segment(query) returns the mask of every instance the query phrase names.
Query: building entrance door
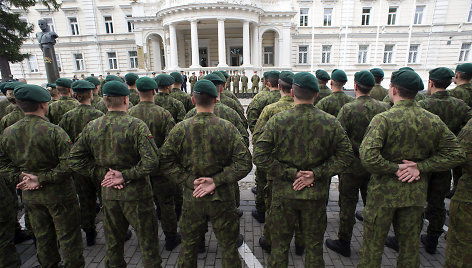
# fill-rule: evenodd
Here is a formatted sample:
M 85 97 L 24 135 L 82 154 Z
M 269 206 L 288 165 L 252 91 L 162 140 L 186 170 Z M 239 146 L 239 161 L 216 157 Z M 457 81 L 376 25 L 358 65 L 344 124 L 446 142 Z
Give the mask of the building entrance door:
M 230 48 L 230 65 L 233 66 L 241 66 L 243 63 L 243 48 L 241 47 L 234 47 Z
M 200 48 L 199 51 L 200 65 L 203 67 L 208 67 L 208 49 L 206 48 Z

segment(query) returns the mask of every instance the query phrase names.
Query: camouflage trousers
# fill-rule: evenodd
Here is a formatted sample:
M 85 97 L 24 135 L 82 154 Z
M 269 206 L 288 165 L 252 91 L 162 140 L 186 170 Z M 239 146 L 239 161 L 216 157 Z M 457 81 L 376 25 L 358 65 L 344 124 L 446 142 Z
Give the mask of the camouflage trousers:
M 260 213 L 265 213 L 266 211 L 265 196 L 267 196 L 266 189 L 267 177 L 267 173 L 261 169 L 257 168 L 256 169 L 255 173 L 256 177 L 255 179 L 258 192 L 257 191 L 255 203 L 257 211 Z
M 355 222 L 355 212 L 359 197 L 359 189 L 365 206 L 367 198 L 367 186 L 370 178 L 370 174 L 366 173 L 352 174 L 340 174 L 339 192 L 340 220 L 338 235 L 338 239 L 345 241 L 351 241 L 352 233 Z
M 242 84 L 242 88 L 240 89 L 242 89 L 242 93 L 247 93 L 248 86 L 246 85 L 248 84 L 244 85 L 246 84 Z
M 326 207 L 326 200 L 298 200 L 277 198 L 273 198 L 271 206 L 272 220 L 277 223 L 277 228 L 273 228 L 272 232 L 271 254 L 268 261 L 268 267 L 280 268 L 284 268 L 288 267 L 288 254 L 291 242 L 296 226 L 297 219 L 300 223 L 301 229 L 306 246 L 305 267 L 324 267 L 323 250 L 323 239 L 327 224 Z
M 252 93 L 259 93 L 259 85 L 257 85 L 253 84 L 251 88 Z
M 17 213 L 21 210 L 20 209 L 18 202 L 18 197 L 16 187 L 16 182 L 12 182 L 14 183 L 8 183 L 7 187 L 11 192 L 11 203 L 15 212 Z M 33 235 L 31 225 L 29 219 L 29 213 L 25 207 L 25 213 L 24 215 L 26 231 L 28 235 Z M 15 232 L 18 232 L 22 230 L 22 228 L 17 218 L 15 218 Z M 21 197 L 21 192 L 20 195 Z
M 91 232 L 95 231 L 96 206 L 96 202 L 99 188 L 98 181 L 97 182 L 91 178 L 79 175 L 78 173 L 73 175 L 77 192 L 79 199 L 80 212 L 81 220 L 81 228 L 86 232 Z
M 459 180 L 462 175 L 462 168 L 460 166 L 453 168 L 453 191 L 454 189 L 454 192 L 457 187 Z
M 158 241 L 158 223 L 152 198 L 145 198 L 147 199 L 129 201 L 107 200 L 103 199 L 103 205 L 104 217 L 103 221 L 106 243 L 106 248 L 105 267 L 110 268 L 126 268 L 126 263 L 124 259 L 124 245 L 127 231 L 129 224 L 133 227 L 137 236 L 142 254 L 142 264 L 144 268 L 148 268 L 161 267 L 161 260 Z
M 161 212 L 161 225 L 166 238 L 171 238 L 177 236 L 177 223 L 178 221 L 176 213 L 176 199 L 179 191 L 178 186 L 174 181 L 170 181 L 165 178 L 156 176 L 152 176 L 151 180 L 154 197 L 158 204 Z
M 470 267 L 472 260 L 472 203 L 452 200 L 450 204 L 450 222 L 447 239 L 446 256 L 445 268 L 463 268 Z
M 241 263 L 236 246 L 236 242 L 238 237 L 239 223 L 239 219 L 234 205 L 234 201 L 204 201 L 198 202 L 184 201 L 183 210 L 180 227 L 182 235 L 182 245 L 177 265 L 181 268 L 192 268 L 197 267 L 197 252 L 201 237 L 207 227 L 207 218 L 212 223 L 213 229 L 219 245 L 222 250 L 222 267 L 226 268 L 230 267 L 241 268 Z
M 21 263 L 20 257 L 13 242 L 15 231 L 15 223 L 17 223 L 15 210 L 8 206 L 10 202 L 6 202 L 4 206 L 1 207 L 0 218 L 0 267 L 11 268 L 15 268 L 20 267 Z M 1 201 L 5 202 L 6 200 Z M 5 198 L 4 196 L 1 198 Z
M 238 182 L 235 182 L 233 186 L 234 188 L 234 195 L 236 208 L 239 208 L 240 204 L 240 191 Z
M 445 205 L 444 201 L 446 196 L 450 191 L 451 179 L 451 171 L 446 171 L 444 172 L 432 173 L 430 179 L 428 183 L 427 204 L 426 212 L 428 215 L 429 224 L 427 228 L 427 233 L 434 237 L 438 237 L 442 234 L 443 230 L 443 226 L 446 220 L 446 212 Z
M 50 268 L 57 267 L 61 259 L 58 248 L 57 241 L 59 242 L 64 262 L 64 267 L 70 268 L 79 267 L 84 267 L 85 264 L 83 256 L 83 246 L 82 237 L 80 229 L 79 208 L 77 198 L 59 203 L 49 204 L 25 204 L 30 214 L 30 222 L 34 233 L 36 237 L 37 257 L 39 262 L 43 268 Z
M 396 208 L 394 207 L 379 207 L 374 203 L 368 202 L 363 212 L 364 222 L 364 229 L 363 244 L 360 253 L 360 259 L 357 268 L 376 268 L 381 267 L 382 256 L 385 240 L 392 223 L 399 246 L 399 254 L 397 260 L 397 268 L 403 268 L 420 267 L 419 246 L 423 207 L 419 206 L 403 207 Z
M 239 85 L 233 85 L 233 93 L 236 94 L 234 95 L 239 94 Z

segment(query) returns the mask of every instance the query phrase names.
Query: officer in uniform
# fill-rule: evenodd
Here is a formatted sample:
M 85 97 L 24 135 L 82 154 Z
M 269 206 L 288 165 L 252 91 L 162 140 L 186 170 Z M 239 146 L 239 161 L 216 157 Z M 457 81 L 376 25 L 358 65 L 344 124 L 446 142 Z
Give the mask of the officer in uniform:
M 25 84 L 16 87 L 14 93 L 18 106 L 25 112 L 25 118 L 4 130 L 0 143 L 0 164 L 2 174 L 9 174 L 9 180 L 14 181 L 22 180 L 16 187 L 22 190 L 23 202 L 28 211 L 32 230 L 36 237 L 36 244 L 38 261 L 42 267 L 57 267 L 62 259 L 58 249 L 58 240 L 61 250 L 65 267 L 84 267 L 82 237 L 80 231 L 79 208 L 77 197 L 67 160 L 72 143 L 67 134 L 63 129 L 49 122 L 45 117 L 51 97 L 47 90 L 38 86 Z
M 140 101 L 139 96 L 136 89 L 136 85 L 135 83 L 138 78 L 139 80 L 139 76 L 137 74 L 133 73 L 127 73 L 125 76 L 125 80 L 129 90 L 130 90 L 130 94 L 129 97 L 130 101 L 133 105 L 137 105 L 139 102 Z
M 186 114 L 184 105 L 178 100 L 170 96 L 171 91 L 175 80 L 171 75 L 165 74 L 160 74 L 155 78 L 156 84 L 157 82 L 158 91 L 154 98 L 154 102 L 158 105 L 170 112 L 174 119 L 175 123 L 177 123 L 183 120 Z
M 85 80 L 93 84 L 94 84 L 95 88 L 93 90 L 93 95 L 91 103 L 91 104 L 94 108 L 102 99 L 103 98 L 99 96 L 98 93 L 100 89 L 100 81 L 95 77 L 90 76 L 90 77 L 85 78 Z
M 350 257 L 351 252 L 350 245 L 353 229 L 355 222 L 355 212 L 360 190 L 364 207 L 367 199 L 367 186 L 369 181 L 370 175 L 361 165 L 359 157 L 359 148 L 366 130 L 371 120 L 376 114 L 384 112 L 389 108 L 387 104 L 376 100 L 369 96 L 369 93 L 375 85 L 374 76 L 368 71 L 361 71 L 354 74 L 354 90 L 356 97 L 355 101 L 345 104 L 341 109 L 337 118 L 346 132 L 351 142 L 355 157 L 349 168 L 340 174 L 339 194 L 340 220 L 338 236 L 338 240 L 326 239 L 326 246 L 332 250 L 346 257 Z
M 173 85 L 172 91 L 170 94 L 170 96 L 180 101 L 184 105 L 185 109 L 186 112 L 190 111 L 193 107 L 194 109 L 194 104 L 192 103 L 190 95 L 189 95 L 185 92 L 181 90 L 181 87 L 184 82 L 184 80 L 181 74 L 177 72 L 173 72 L 169 75 L 173 77 L 175 81 Z
M 198 80 L 204 79 L 204 76 L 202 71 L 199 72 Z
M 465 161 L 465 155 L 454 135 L 442 121 L 439 117 L 419 107 L 414 99 L 416 94 L 424 88 L 421 78 L 414 71 L 406 70 L 400 70 L 392 73 L 389 94 L 394 103 L 393 107 L 386 112 L 377 115 L 372 119 L 359 149 L 360 158 L 363 166 L 372 174 L 368 187 L 367 203 L 363 213 L 364 219 L 364 236 L 358 267 L 380 267 L 385 239 L 392 223 L 398 240 L 399 248 L 399 255 L 397 259 L 397 267 L 420 267 L 419 245 L 423 207 L 426 201 L 429 173 L 447 170 Z
M 294 75 L 292 89 L 295 107 L 275 115 L 265 124 L 263 132 L 257 140 L 254 149 L 253 161 L 256 166 L 265 170 L 273 179 L 272 191 L 271 220 L 277 223 L 277 228 L 271 229 L 272 247 L 268 267 L 288 267 L 288 253 L 297 218 L 301 226 L 306 245 L 305 267 L 324 267 L 323 252 L 323 239 L 327 224 L 326 207 L 328 199 L 330 177 L 343 171 L 352 161 L 352 150 L 349 140 L 339 122 L 332 116 L 313 106 L 314 99 L 319 90 L 315 76 L 306 72 L 301 72 Z
M 382 101 L 387 95 L 388 97 L 388 90 L 381 86 L 381 82 L 383 81 L 384 77 L 384 73 L 382 69 L 378 68 L 374 68 L 369 71 L 373 74 L 375 81 L 375 85 L 372 89 L 370 93 L 370 96 L 375 99 L 379 101 Z
M 258 93 L 259 93 L 259 86 L 260 78 L 257 74 L 257 71 L 254 71 L 254 73 L 252 77 L 251 78 L 252 85 L 251 89 L 251 93 L 253 93 L 253 96 Z
M 245 73 L 245 71 L 243 71 L 242 74 L 241 78 L 241 82 L 243 97 L 247 98 L 248 84 L 248 78 Z
M 328 96 L 332 93 L 331 89 L 327 86 L 327 82 L 328 83 L 330 79 L 330 75 L 324 70 L 320 69 L 315 72 L 315 73 L 319 87 L 320 90 L 316 99 L 315 100 L 314 105 L 315 105 L 322 99 Z
M 50 104 L 48 115 L 50 122 L 57 125 L 60 121 L 65 113 L 75 108 L 79 105 L 78 101 L 72 97 L 72 92 L 71 88 L 72 80 L 65 78 L 60 78 L 56 80 L 56 86 L 60 96 L 59 100 Z
M 158 165 L 158 150 L 151 133 L 143 121 L 127 114 L 129 98 L 129 90 L 125 84 L 116 81 L 106 82 L 103 90 L 104 100 L 109 110 L 107 114 L 89 123 L 84 129 L 71 150 L 69 160 L 70 168 L 81 175 L 90 177 L 101 182 L 104 217 L 103 222 L 106 244 L 105 267 L 127 267 L 124 258 L 124 245 L 127 227 L 131 224 L 137 235 L 142 255 L 142 263 L 144 268 L 160 267 L 161 262 L 159 246 L 156 242 L 158 235 L 158 224 L 155 212 L 149 175 Z
M 198 80 L 199 79 L 195 76 L 195 72 L 192 72 L 192 76 L 189 79 L 189 81 L 191 85 L 191 94 L 193 94 L 193 89 L 195 84 Z
M 238 73 L 238 71 L 235 71 L 234 76 L 233 74 L 231 81 L 232 79 L 233 87 L 233 93 L 238 96 L 239 96 L 239 83 L 241 79 L 241 77 Z
M 316 107 L 336 117 L 341 109 L 345 104 L 355 100 L 351 96 L 347 95 L 343 92 L 343 88 L 347 81 L 348 80 L 345 72 L 338 69 L 334 69 L 331 75 L 331 84 L 332 94 L 324 98 L 317 103 Z

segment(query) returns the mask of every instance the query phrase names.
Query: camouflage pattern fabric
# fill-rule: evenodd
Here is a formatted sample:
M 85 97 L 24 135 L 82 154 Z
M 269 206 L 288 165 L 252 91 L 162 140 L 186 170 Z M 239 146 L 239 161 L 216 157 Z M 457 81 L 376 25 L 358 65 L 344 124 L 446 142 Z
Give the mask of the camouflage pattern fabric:
M 24 114 L 22 110 L 16 105 L 15 106 L 13 110 L 13 111 L 1 118 L 0 123 L 0 133 L 4 132 L 3 131 L 3 130 L 17 122 L 23 118 L 24 118 Z
M 191 96 L 184 92 L 179 88 L 173 88 L 171 94 L 170 92 L 170 96 L 180 101 L 184 106 L 186 112 L 190 111 L 191 109 L 195 107 L 193 103 L 192 104 Z
M 241 120 L 241 121 L 246 129 L 248 128 L 247 120 L 244 114 L 244 110 L 243 108 L 238 101 L 234 101 L 234 100 L 222 94 L 220 97 L 220 102 L 225 105 L 237 112 Z
M 0 100 L 0 117 L 2 118 L 10 112 L 11 111 L 7 111 L 7 107 L 11 104 L 5 97 L 4 99 Z
M 193 89 L 195 84 L 198 80 L 199 79 L 195 76 L 193 75 L 189 77 L 189 81 L 191 86 L 191 94 L 193 94 Z
M 333 92 L 328 96 L 319 101 L 316 105 L 316 107 L 327 113 L 331 114 L 336 118 L 341 108 L 347 103 L 354 101 L 354 98 L 345 94 L 343 91 L 336 91 L 338 92 Z
M 155 95 L 154 99 L 154 103 L 160 106 L 170 112 L 173 118 L 175 123 L 177 123 L 183 120 L 186 114 L 184 105 L 181 102 L 174 98 L 169 95 L 168 93 L 159 92 Z
M 133 105 L 133 106 L 137 105 L 140 101 L 140 98 L 136 89 L 132 88 L 128 89 L 130 90 L 129 100 Z
M 224 91 L 223 89 L 223 93 L 221 97 L 224 95 L 225 97 L 229 97 L 235 101 L 238 105 L 239 106 L 242 108 L 243 108 L 236 95 L 231 92 L 231 91 L 225 89 Z
M 97 104 L 102 100 L 102 97 L 98 96 L 100 95 L 93 94 L 92 101 L 91 100 L 91 105 L 96 108 Z
M 427 96 L 421 93 L 417 93 L 415 97 L 415 101 L 419 102 L 420 101 L 428 98 Z M 390 107 L 393 106 L 393 103 L 390 98 L 388 94 L 387 94 L 383 100 L 382 101 L 390 105 Z
M 242 88 L 240 89 L 242 89 L 242 93 L 248 93 L 248 77 L 244 75 L 245 76 L 241 76 L 241 84 Z
M 469 107 L 472 107 L 472 84 L 470 83 L 466 83 L 468 84 L 464 84 L 457 86 L 453 89 L 449 91 L 449 94 L 453 97 L 463 100 Z
M 9 196 L 12 196 L 10 189 L 8 189 L 6 181 L 2 178 L 0 178 L 0 195 L 2 198 L 0 201 L 0 267 L 9 267 L 16 268 L 20 267 L 21 263 L 20 257 L 13 242 L 15 232 L 16 216 L 15 218 L 17 209 L 13 209 L 13 199 Z
M 239 93 L 239 84 L 241 80 L 241 76 L 239 75 L 233 75 L 231 78 L 233 85 L 233 93 L 235 94 Z
M 252 85 L 251 89 L 252 93 L 259 93 L 259 87 L 260 77 L 257 75 L 253 75 L 251 78 Z
M 319 85 L 319 90 L 318 95 L 315 99 L 314 104 L 315 105 L 322 99 L 328 96 L 332 93 L 331 89 L 327 86 L 325 85 L 321 85 L 320 87 Z
M 463 176 L 462 176 L 459 184 L 457 188 L 456 192 L 453 197 L 453 200 L 458 201 L 472 203 L 472 160 L 472 121 L 470 120 L 466 125 L 461 131 L 458 135 L 458 139 L 462 147 L 465 150 L 467 159 L 462 165 Z
M 79 135 L 83 129 L 89 122 L 94 120 L 104 115 L 104 114 L 90 105 L 80 104 L 80 105 L 68 112 L 64 114 L 61 120 L 58 125 L 63 129 L 64 129 L 71 139 L 72 141 L 76 141 Z
M 374 99 L 379 101 L 383 101 L 383 100 L 387 95 L 388 97 L 388 89 L 385 88 L 380 85 L 375 85 L 370 92 L 370 96 Z
M 104 114 L 106 114 L 108 112 L 108 108 L 107 108 L 105 103 L 104 103 L 103 99 L 99 101 L 94 107 L 98 110 L 102 112 Z
M 248 107 L 247 113 L 247 117 L 249 128 L 250 129 L 252 133 L 254 133 L 254 129 L 258 119 L 264 108 L 268 105 L 276 102 L 280 99 L 281 95 L 279 90 L 272 90 L 274 91 L 270 91 L 259 98 L 257 99 L 253 99 L 253 104 L 249 106 Z
M 225 90 L 231 91 L 231 76 L 229 76 L 226 80 L 225 86 Z
M 51 123 L 55 124 L 57 125 L 60 121 L 65 113 L 75 108 L 79 105 L 79 102 L 75 99 L 71 97 L 67 97 L 61 96 L 58 101 L 54 102 L 49 105 L 48 117 Z

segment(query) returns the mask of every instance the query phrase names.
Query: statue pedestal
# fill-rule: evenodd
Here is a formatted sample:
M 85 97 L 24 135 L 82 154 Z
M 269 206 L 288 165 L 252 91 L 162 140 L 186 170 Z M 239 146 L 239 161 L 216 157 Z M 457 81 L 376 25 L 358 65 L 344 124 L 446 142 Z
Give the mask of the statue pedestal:
M 49 44 L 43 44 L 42 47 L 44 61 L 47 77 L 48 84 L 49 83 L 55 83 L 56 80 L 60 77 L 59 74 L 58 68 L 54 46 Z

